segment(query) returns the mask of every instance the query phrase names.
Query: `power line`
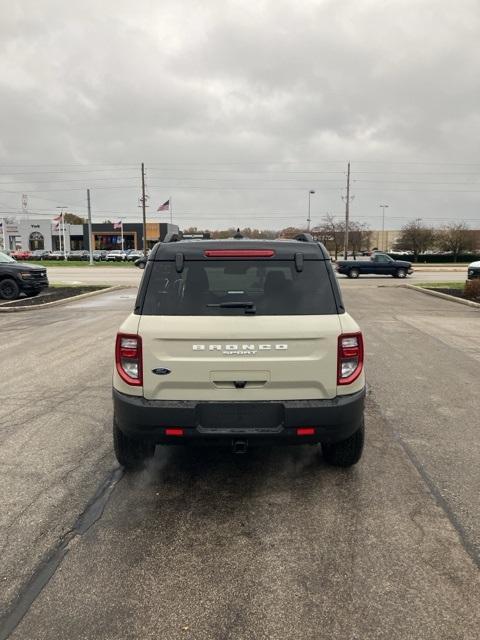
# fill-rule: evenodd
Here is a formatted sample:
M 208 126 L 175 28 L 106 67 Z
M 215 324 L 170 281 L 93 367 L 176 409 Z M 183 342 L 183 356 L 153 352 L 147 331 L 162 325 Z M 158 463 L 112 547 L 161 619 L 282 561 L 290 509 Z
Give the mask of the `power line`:
M 0 187 L 5 185 L 28 184 L 53 184 L 67 182 L 69 183 L 74 182 L 79 182 L 86 183 L 85 179 L 81 179 L 71 178 L 73 179 L 69 179 L 39 180 L 27 180 L 11 182 L 0 182 Z M 113 177 L 106 178 L 94 178 L 88 181 L 89 182 L 112 180 L 119 180 L 118 175 Z M 138 180 L 138 177 L 134 176 L 123 177 L 122 175 L 121 180 Z

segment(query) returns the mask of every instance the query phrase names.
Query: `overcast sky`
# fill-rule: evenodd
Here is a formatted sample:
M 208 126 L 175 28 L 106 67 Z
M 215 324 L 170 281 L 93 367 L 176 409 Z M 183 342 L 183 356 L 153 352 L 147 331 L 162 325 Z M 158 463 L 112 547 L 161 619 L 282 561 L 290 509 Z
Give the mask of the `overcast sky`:
M 127 221 L 139 216 L 140 162 L 146 162 L 150 219 L 165 219 L 165 214 L 155 214 L 156 207 L 172 195 L 174 222 L 206 228 L 247 225 L 270 229 L 305 224 L 309 189 L 316 190 L 311 201 L 313 224 L 328 212 L 343 216 L 347 160 L 352 161 L 352 217 L 379 229 L 381 222 L 380 204 L 388 204 L 386 228 L 397 228 L 416 216 L 438 225 L 463 218 L 473 227 L 480 228 L 480 6 L 477 0 L 257 0 L 155 0 L 84 0 L 80 3 L 49 0 L 0 0 L 0 214 L 21 209 L 21 193 L 28 193 L 28 208 L 34 214 L 49 217 L 57 205 L 67 205 L 71 211 L 85 214 L 85 188 L 91 187 L 95 219 L 122 217 Z

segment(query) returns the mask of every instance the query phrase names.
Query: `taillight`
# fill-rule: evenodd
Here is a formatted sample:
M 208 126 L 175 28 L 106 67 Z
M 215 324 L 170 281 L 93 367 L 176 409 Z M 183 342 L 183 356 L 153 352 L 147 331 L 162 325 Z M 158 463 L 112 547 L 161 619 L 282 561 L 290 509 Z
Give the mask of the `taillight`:
M 166 428 L 165 431 L 165 435 L 168 436 L 174 436 L 179 437 L 184 436 L 184 429 L 182 428 Z
M 311 427 L 301 427 L 296 429 L 296 435 L 299 436 L 311 436 L 315 435 L 315 428 Z
M 353 334 L 343 334 L 338 337 L 338 369 L 337 384 L 344 385 L 350 384 L 356 380 L 362 373 L 364 357 L 363 338 L 361 333 L 355 333 Z
M 116 365 L 117 371 L 123 381 L 132 386 L 141 386 L 143 383 L 142 344 L 141 337 L 137 335 L 117 333 L 115 355 L 116 353 Z

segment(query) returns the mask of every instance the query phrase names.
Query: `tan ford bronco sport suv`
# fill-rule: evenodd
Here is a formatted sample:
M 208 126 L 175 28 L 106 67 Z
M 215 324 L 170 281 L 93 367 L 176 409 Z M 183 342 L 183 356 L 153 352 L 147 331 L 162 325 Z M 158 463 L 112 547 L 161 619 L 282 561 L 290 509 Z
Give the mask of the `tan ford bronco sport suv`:
M 150 253 L 145 268 L 134 310 L 122 325 L 117 336 L 113 382 L 114 420 L 114 449 L 119 463 L 127 468 L 135 468 L 154 453 L 156 444 L 204 443 L 209 445 L 228 443 L 237 452 L 245 452 L 249 446 L 261 444 L 321 444 L 325 461 L 343 467 L 354 465 L 361 458 L 364 436 L 364 407 L 365 387 L 363 338 L 357 324 L 345 310 L 327 250 L 306 233 L 293 240 L 182 240 L 174 236 L 169 242 L 158 243 Z

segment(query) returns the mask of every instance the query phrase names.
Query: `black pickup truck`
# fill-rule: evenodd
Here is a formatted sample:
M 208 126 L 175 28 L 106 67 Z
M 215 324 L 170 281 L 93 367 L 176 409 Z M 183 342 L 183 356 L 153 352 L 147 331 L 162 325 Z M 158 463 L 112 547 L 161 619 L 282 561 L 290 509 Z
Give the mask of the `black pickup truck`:
M 386 275 L 392 276 L 398 278 L 404 278 L 413 272 L 412 266 L 410 262 L 404 261 L 394 260 L 386 254 L 380 253 L 376 253 L 371 256 L 370 260 L 356 260 L 338 261 L 336 264 L 336 272 L 346 275 L 350 278 L 357 278 L 363 274 Z
M 14 300 L 19 297 L 20 293 L 24 293 L 28 296 L 34 296 L 49 286 L 46 269 L 42 267 L 18 263 L 14 259 L 0 251 L 0 300 Z

